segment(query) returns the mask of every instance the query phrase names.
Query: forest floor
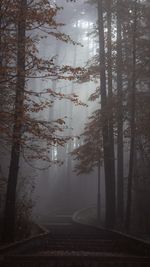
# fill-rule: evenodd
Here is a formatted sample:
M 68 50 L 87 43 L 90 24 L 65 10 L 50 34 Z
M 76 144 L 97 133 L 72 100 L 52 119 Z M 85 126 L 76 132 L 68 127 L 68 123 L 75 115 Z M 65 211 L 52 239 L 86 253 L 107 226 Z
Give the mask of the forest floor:
M 21 227 L 17 230 L 16 231 L 15 241 L 13 242 L 16 242 L 24 240 L 38 235 L 45 232 L 44 229 L 43 229 L 38 225 L 31 221 L 29 222 L 26 221 Z M 2 246 L 5 244 L 2 241 L 2 230 L 3 228 L 2 221 L 0 221 L 0 246 Z M 6 243 L 5 245 L 7 245 Z

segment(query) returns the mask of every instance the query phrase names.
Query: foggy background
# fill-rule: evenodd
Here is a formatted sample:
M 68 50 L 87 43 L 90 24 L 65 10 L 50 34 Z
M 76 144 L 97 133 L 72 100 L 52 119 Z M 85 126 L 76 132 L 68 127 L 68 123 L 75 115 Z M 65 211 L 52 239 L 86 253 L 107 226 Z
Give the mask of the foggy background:
M 29 83 L 38 91 L 42 88 L 52 88 L 61 93 L 74 93 L 79 95 L 80 100 L 87 104 L 89 106 L 75 106 L 72 102 L 64 100 L 57 100 L 51 108 L 42 113 L 41 119 L 52 120 L 65 117 L 66 124 L 68 127 L 63 134 L 70 135 L 72 136 L 72 140 L 66 144 L 64 148 L 55 146 L 51 149 L 50 154 L 54 163 L 50 168 L 47 168 L 48 164 L 40 166 L 38 161 L 30 164 L 34 167 L 32 169 L 22 158 L 21 165 L 21 176 L 30 177 L 31 180 L 25 190 L 29 192 L 33 187 L 32 201 L 33 199 L 33 216 L 36 221 L 43 222 L 48 221 L 50 217 L 62 213 L 71 214 L 78 209 L 96 205 L 97 197 L 97 170 L 91 174 L 78 176 L 73 172 L 74 166 L 73 158 L 70 154 L 70 152 L 81 144 L 82 144 L 82 139 L 76 138 L 83 132 L 84 124 L 92 111 L 97 108 L 97 103 L 88 101 L 90 95 L 94 92 L 97 85 L 93 82 L 88 82 L 84 84 L 80 84 L 68 81 L 55 81 L 36 79 L 30 79 Z M 84 67 L 89 58 L 95 55 L 98 48 L 98 44 L 94 40 L 92 35 L 87 35 L 91 33 L 96 22 L 97 12 L 95 7 L 87 5 L 82 1 L 72 2 L 66 3 L 66 1 L 58 0 L 57 4 L 65 8 L 58 13 L 57 20 L 67 25 L 60 27 L 60 30 L 66 33 L 75 41 L 81 43 L 78 45 L 66 44 L 49 36 L 45 39 L 40 40 L 39 45 L 40 53 L 45 59 L 56 55 L 55 62 L 59 65 L 70 65 L 74 67 Z M 104 182 L 101 178 L 102 185 L 101 188 L 103 201 L 101 203 L 103 209 L 104 206 L 103 199 L 104 187 Z M 55 161 L 60 159 L 63 163 L 62 166 L 58 166 Z M 38 170 L 38 168 L 45 168 L 45 170 Z

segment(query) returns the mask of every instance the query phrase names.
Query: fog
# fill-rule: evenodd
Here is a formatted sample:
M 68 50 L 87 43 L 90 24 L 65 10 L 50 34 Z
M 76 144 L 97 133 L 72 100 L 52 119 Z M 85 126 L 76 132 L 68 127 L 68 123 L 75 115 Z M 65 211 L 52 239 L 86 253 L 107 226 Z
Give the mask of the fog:
M 5 10 L 4 22 L 0 20 L 3 32 L 0 41 L 0 87 L 1 91 L 0 100 L 1 131 L 0 140 L 1 145 L 0 182 L 2 190 L 0 198 L 0 221 L 7 221 L 5 232 L 9 229 L 10 233 L 14 231 L 16 218 L 20 214 L 39 224 L 48 224 L 52 218 L 58 215 L 73 215 L 75 211 L 90 208 L 97 211 L 95 221 L 101 225 L 123 231 L 140 232 L 144 233 L 150 230 L 150 218 L 147 203 L 149 199 L 150 188 L 149 184 L 150 142 L 150 134 L 148 125 L 150 116 L 149 93 L 150 84 L 149 77 L 149 41 L 149 4 L 147 0 L 127 1 L 92 1 L 78 0 L 74 1 L 58 0 L 49 1 L 43 4 L 38 0 L 37 3 L 25 1 L 29 6 L 25 9 L 14 6 L 8 8 L 8 15 L 4 2 L 1 10 Z M 21 17 L 10 19 L 13 12 L 19 12 Z M 9 217 L 13 226 L 9 228 Z
M 61 92 L 68 94 L 73 93 L 79 95 L 79 99 L 89 106 L 75 106 L 72 102 L 64 100 L 57 100 L 51 108 L 42 113 L 42 119 L 47 120 L 53 120 L 66 117 L 65 121 L 68 128 L 63 134 L 72 135 L 72 140 L 63 148 L 55 146 L 50 150 L 50 155 L 54 163 L 47 169 L 48 163 L 44 166 L 45 170 L 39 170 L 35 167 L 42 168 L 44 167 L 38 165 L 42 163 L 35 162 L 32 166 L 36 169 L 30 168 L 23 160 L 22 165 L 22 171 L 26 177 L 26 175 L 30 174 L 32 179 L 31 173 L 33 173 L 34 184 L 35 188 L 33 194 L 34 194 L 33 201 L 35 203 L 33 207 L 33 217 L 40 222 L 44 222 L 48 221 L 49 217 L 62 213 L 71 214 L 78 209 L 80 209 L 96 205 L 97 197 L 97 171 L 87 175 L 78 176 L 73 172 L 74 168 L 74 163 L 73 158 L 70 154 L 71 151 L 80 145 L 80 141 L 77 137 L 83 132 L 84 125 L 92 111 L 96 108 L 97 103 L 90 103 L 88 100 L 89 96 L 95 91 L 95 86 L 94 82 L 88 82 L 85 84 L 81 84 L 65 81 L 56 81 L 33 79 L 32 83 L 32 87 L 39 91 L 43 88 L 53 87 L 58 93 Z M 66 33 L 75 41 L 81 44 L 75 45 L 67 44 L 49 37 L 39 42 L 39 48 L 41 56 L 48 59 L 51 55 L 56 56 L 55 61 L 57 65 L 70 65 L 74 67 L 84 67 L 89 58 L 95 55 L 98 45 L 94 42 L 93 37 L 88 36 L 96 22 L 96 8 L 94 7 L 90 8 L 90 13 L 88 6 L 84 4 L 84 1 L 79 1 L 70 3 L 66 3 L 66 1 L 57 1 L 57 4 L 64 7 L 57 17 L 57 20 L 65 24 L 60 30 Z M 62 166 L 59 166 L 54 162 L 59 159 L 63 162 Z M 104 193 L 104 180 L 103 182 L 102 191 Z

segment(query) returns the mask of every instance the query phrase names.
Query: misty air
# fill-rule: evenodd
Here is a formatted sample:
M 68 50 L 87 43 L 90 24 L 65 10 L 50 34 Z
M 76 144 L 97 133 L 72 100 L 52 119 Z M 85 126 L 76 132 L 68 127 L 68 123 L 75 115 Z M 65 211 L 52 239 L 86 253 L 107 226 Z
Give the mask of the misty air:
M 150 267 L 150 262 L 150 101 L 150 0 L 0 0 L 0 267 L 31 267 L 99 267 Z

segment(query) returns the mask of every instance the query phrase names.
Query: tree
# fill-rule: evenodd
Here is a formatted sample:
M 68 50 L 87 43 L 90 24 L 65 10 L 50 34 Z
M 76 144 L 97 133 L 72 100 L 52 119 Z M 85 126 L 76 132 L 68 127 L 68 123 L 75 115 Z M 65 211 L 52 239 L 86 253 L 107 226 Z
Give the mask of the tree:
M 113 227 L 114 222 L 115 218 L 115 166 L 114 143 L 114 132 L 113 128 L 114 112 L 114 108 L 112 86 L 112 72 L 113 66 L 112 59 L 112 30 L 111 26 L 112 20 L 112 7 L 109 1 L 105 2 L 99 1 L 94 1 L 94 4 L 98 4 L 98 21 L 96 29 L 93 33 L 94 37 L 98 38 L 99 46 L 99 53 L 94 56 L 87 64 L 87 71 L 80 78 L 79 82 L 87 82 L 90 80 L 97 81 L 100 77 L 100 88 L 98 87 L 95 93 L 91 97 L 92 100 L 101 99 L 100 105 L 101 107 L 99 113 L 101 114 L 99 123 L 101 128 L 99 128 L 96 124 L 98 122 L 97 118 L 93 116 L 93 125 L 95 121 L 95 123 L 95 127 L 101 129 L 99 134 L 101 137 L 101 131 L 102 131 L 103 140 L 104 160 L 105 177 L 106 201 L 106 225 L 109 227 Z M 106 46 L 104 30 L 106 26 L 107 30 L 107 46 Z M 91 152 L 94 157 L 94 151 L 92 148 Z M 104 14 L 107 19 L 108 20 L 104 21 Z M 98 168 L 98 177 L 100 173 L 99 170 L 100 165 Z M 93 142 L 93 148 L 97 148 L 96 147 Z M 81 150 L 85 147 L 81 145 Z M 97 163 L 102 161 L 97 159 Z M 96 140 L 100 139 L 97 135 Z M 89 166 L 92 166 L 92 163 L 89 163 Z M 87 151 L 82 150 L 83 153 Z M 85 153 L 85 160 L 87 157 Z M 92 155 L 91 158 L 92 161 Z
M 124 205 L 123 188 L 123 180 L 124 176 L 123 169 L 123 95 L 122 70 L 122 30 L 121 15 L 121 11 L 122 1 L 118 0 L 120 1 L 117 1 L 117 60 L 116 64 L 117 80 L 117 214 L 119 218 L 120 222 L 123 222 Z
M 137 142 L 138 138 L 137 131 L 138 126 L 136 121 L 138 112 L 137 107 L 137 101 L 138 103 L 137 95 L 138 97 L 137 90 L 138 86 L 142 77 L 141 73 L 140 74 L 139 70 L 141 71 L 141 66 L 143 59 L 143 47 L 141 47 L 141 41 L 142 41 L 140 29 L 141 27 L 138 28 L 138 17 L 142 20 L 141 7 L 140 3 L 136 0 L 133 3 L 133 9 L 132 14 L 133 18 L 132 29 L 132 71 L 131 90 L 130 95 L 131 99 L 130 104 L 130 131 L 131 131 L 130 150 L 129 169 L 128 180 L 127 197 L 126 214 L 125 223 L 125 227 L 127 231 L 130 231 L 131 227 L 131 211 L 133 200 L 133 183 L 135 176 L 135 159 L 137 152 Z M 137 41 L 137 37 L 139 34 L 139 38 L 140 42 Z M 144 61 L 144 65 L 148 63 Z M 140 22 L 140 26 L 142 25 L 141 20 Z M 141 48 L 142 50 L 142 55 L 141 52 Z
M 105 51 L 104 32 L 103 11 L 103 5 L 102 0 L 98 1 L 98 19 L 99 41 L 99 47 L 100 45 L 99 51 L 100 81 L 101 106 L 102 115 L 103 119 L 103 127 L 102 132 L 103 138 L 104 160 L 105 177 L 106 189 L 106 226 L 108 227 L 112 227 L 114 226 L 115 216 L 115 187 L 113 177 L 111 177 L 111 172 L 112 164 L 110 164 L 110 152 L 109 131 L 109 122 L 106 111 L 107 102 L 106 83 L 106 70 Z
M 147 1 L 137 1 L 136 6 L 137 12 L 135 17 L 135 1 L 122 1 L 107 1 L 99 3 L 102 11 L 102 3 L 103 5 L 103 14 L 100 14 L 100 22 L 103 18 L 103 24 L 100 29 L 100 53 L 101 57 L 97 54 L 89 60 L 86 66 L 87 70 L 80 78 L 80 82 L 87 82 L 90 80 L 94 81 L 99 79 L 99 61 L 101 65 L 100 73 L 102 78 L 101 87 L 101 92 L 104 103 L 101 102 L 102 115 L 101 120 L 101 127 L 103 117 L 105 118 L 106 134 L 103 134 L 104 145 L 107 139 L 108 148 L 109 170 L 111 170 L 111 162 L 110 157 L 112 160 L 111 151 L 111 136 L 117 141 L 115 146 L 117 149 L 117 203 L 118 227 L 123 224 L 123 216 L 125 220 L 126 214 L 124 210 L 125 205 L 124 201 L 127 195 L 127 204 L 130 215 L 130 227 L 131 225 L 131 207 L 135 202 L 133 194 L 133 190 L 137 172 L 134 158 L 139 156 L 139 149 L 143 151 L 143 156 L 148 158 L 148 129 L 144 126 L 149 115 L 149 109 L 147 105 L 146 95 L 148 99 L 149 81 L 148 75 L 149 67 L 149 37 L 147 33 L 149 25 L 147 18 L 148 8 Z M 124 158 L 124 154 L 127 148 L 130 142 L 130 149 L 128 188 L 126 189 L 125 179 L 124 175 L 127 171 L 126 164 L 129 162 L 127 157 Z M 99 96 L 99 89 L 97 88 L 91 99 L 96 100 Z M 82 157 L 86 150 L 81 145 Z M 97 127 L 97 120 L 95 116 L 93 123 Z M 98 29 L 94 31 L 94 37 L 98 35 Z M 141 109 L 142 105 L 146 106 L 145 111 Z M 93 148 L 97 147 L 93 140 Z M 88 158 L 92 161 L 92 155 Z M 95 152 L 91 148 L 91 153 Z M 113 26 L 111 31 L 111 23 Z M 88 166 L 92 166 L 91 162 Z M 111 181 L 109 184 L 113 181 L 113 177 Z M 111 86 L 113 90 L 111 91 Z
M 17 71 L 16 90 L 15 111 L 14 116 L 13 137 L 12 141 L 11 156 L 8 179 L 6 199 L 5 215 L 4 222 L 4 230 L 5 240 L 13 240 L 14 235 L 15 219 L 15 202 L 16 190 L 18 171 L 19 167 L 20 147 L 21 133 L 22 129 L 23 111 L 24 94 L 25 78 L 25 39 L 26 19 L 27 1 L 25 0 L 20 1 L 19 13 L 18 30 L 17 53 Z
M 97 117 L 93 118 L 93 125 L 95 121 L 95 128 L 102 129 L 99 133 L 100 137 L 102 130 L 103 142 L 104 158 L 104 162 L 106 190 L 106 225 L 109 227 L 113 227 L 115 215 L 115 163 L 114 148 L 113 125 L 113 107 L 112 100 L 113 102 L 112 85 L 112 65 L 111 56 L 112 52 L 111 35 L 111 6 L 109 2 L 105 3 L 105 10 L 104 9 L 104 3 L 101 1 L 95 1 L 94 4 L 98 2 L 98 22 L 96 30 L 96 34 L 94 31 L 94 36 L 98 37 L 99 47 L 99 53 L 94 56 L 87 64 L 87 71 L 80 78 L 79 82 L 86 82 L 90 80 L 98 80 L 100 77 L 100 88 L 98 87 L 94 95 L 90 98 L 96 100 L 94 99 L 101 98 L 100 118 L 99 123 L 98 122 Z M 106 46 L 104 32 L 104 14 L 107 14 L 107 26 L 108 31 L 107 38 L 107 44 L 108 52 L 106 52 Z M 98 134 L 94 141 L 99 139 Z M 94 151 L 92 148 L 92 153 L 94 159 Z M 101 161 L 101 159 L 97 159 L 97 163 Z M 93 143 L 93 147 L 95 150 L 96 146 Z M 85 153 L 85 159 L 88 157 Z M 92 166 L 92 163 L 89 163 L 89 166 Z M 99 128 L 96 123 L 100 124 Z M 81 150 L 85 146 L 81 146 Z M 106 93 L 108 88 L 108 94 Z M 84 148 L 82 152 L 85 152 Z M 107 13 L 105 11 L 107 9 Z M 98 148 L 99 146 L 97 142 Z M 92 161 L 92 155 L 91 158 Z
M 97 109 L 99 110 L 94 111 L 92 115 L 90 116 L 88 121 L 85 125 L 84 130 L 80 137 L 80 140 L 82 140 L 82 144 L 77 148 L 73 150 L 72 155 L 76 161 L 74 171 L 79 175 L 92 173 L 96 167 L 97 169 L 97 175 L 98 173 L 97 180 L 97 219 L 100 223 L 100 212 L 101 214 L 100 205 L 100 170 L 103 160 L 103 155 L 102 134 L 102 117 L 101 110 Z
M 13 97 L 14 110 L 12 106 L 13 116 L 11 116 L 11 121 L 13 125 L 9 139 L 9 143 L 11 146 L 11 155 L 8 179 L 5 210 L 4 217 L 4 227 L 3 238 L 6 242 L 14 240 L 16 190 L 18 177 L 20 155 L 23 155 L 23 158 L 32 160 L 37 159 L 51 162 L 47 155 L 46 151 L 54 144 L 63 145 L 69 138 L 68 136 L 64 137 L 58 135 L 58 132 L 61 132 L 65 123 L 64 119 L 60 118 L 52 122 L 37 119 L 36 112 L 41 112 L 52 105 L 53 101 L 45 99 L 43 100 L 42 96 L 48 95 L 60 99 L 64 98 L 69 99 L 77 104 L 81 104 L 76 95 L 65 95 L 62 93 L 58 93 L 49 88 L 35 92 L 29 85 L 28 80 L 36 78 L 55 79 L 64 79 L 73 80 L 80 72 L 82 68 L 73 68 L 69 66 L 56 66 L 53 62 L 53 56 L 50 60 L 41 58 L 36 44 L 40 37 L 42 39 L 49 35 L 64 42 L 69 42 L 75 44 L 68 35 L 63 34 L 57 29 L 63 24 L 55 22 L 55 17 L 59 9 L 55 4 L 53 7 L 49 1 L 40 1 L 36 2 L 32 1 L 29 3 L 25 0 L 15 1 L 14 10 L 13 23 L 10 21 L 10 28 L 12 32 L 14 32 L 12 39 L 15 44 L 14 51 L 12 45 L 10 48 L 14 53 L 13 67 L 12 65 L 12 60 L 7 67 L 9 70 L 11 67 L 10 76 L 8 71 L 6 77 L 11 77 L 11 80 L 13 84 Z M 37 37 L 37 29 L 38 29 L 43 33 Z M 12 12 L 11 6 L 9 5 L 9 11 L 6 15 Z M 11 89 L 8 84 L 9 93 L 11 94 Z M 7 79 L 2 82 L 7 85 Z M 5 130 L 4 133 L 6 139 L 7 133 Z M 27 33 L 29 32 L 33 33 L 30 35 Z M 41 140 L 41 144 L 39 144 L 39 140 Z M 6 41 L 8 37 L 6 34 Z

